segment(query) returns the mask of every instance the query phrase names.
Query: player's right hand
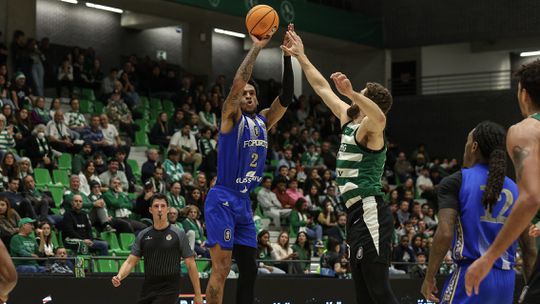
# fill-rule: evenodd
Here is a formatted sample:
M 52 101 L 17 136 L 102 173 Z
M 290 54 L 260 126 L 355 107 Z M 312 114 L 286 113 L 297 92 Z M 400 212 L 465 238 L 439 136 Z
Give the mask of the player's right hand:
M 425 299 L 431 302 L 435 302 L 438 303 L 439 299 L 435 295 L 439 292 L 438 291 L 435 278 L 431 279 L 426 278 L 423 282 L 421 289 L 421 292 Z
M 194 304 L 203 304 L 203 300 L 201 295 L 196 295 L 194 298 Z
M 272 36 L 270 35 L 265 36 L 260 38 L 253 35 L 250 35 L 254 45 L 260 47 L 260 48 L 264 48 L 268 43 L 271 40 Z
M 114 276 L 112 279 L 112 283 L 114 287 L 119 287 L 121 284 L 121 280 L 120 276 L 116 275 L 118 276 Z

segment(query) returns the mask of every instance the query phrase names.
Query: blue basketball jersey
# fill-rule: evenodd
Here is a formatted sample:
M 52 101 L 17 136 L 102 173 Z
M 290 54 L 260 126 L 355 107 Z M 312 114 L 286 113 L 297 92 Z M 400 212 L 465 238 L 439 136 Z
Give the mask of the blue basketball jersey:
M 246 194 L 258 186 L 262 180 L 267 152 L 268 143 L 267 139 L 266 120 L 263 116 L 258 114 L 252 117 L 242 114 L 239 120 L 231 131 L 226 134 L 219 132 L 218 145 L 218 171 L 216 185 L 220 185 L 239 192 Z
M 482 198 L 488 175 L 488 166 L 483 164 L 477 164 L 471 168 L 462 170 L 462 182 L 459 197 L 460 209 L 459 211 L 460 215 L 456 224 L 456 232 L 454 236 L 452 253 L 454 260 L 458 263 L 463 262 L 470 263 L 482 256 L 493 242 L 503 226 L 514 204 L 518 197 L 518 189 L 515 183 L 510 179 L 506 177 L 504 182 L 503 187 L 499 200 L 493 207 L 491 213 L 486 209 L 482 203 Z M 511 270 L 515 262 L 515 257 L 517 244 L 515 241 L 493 265 L 502 270 Z

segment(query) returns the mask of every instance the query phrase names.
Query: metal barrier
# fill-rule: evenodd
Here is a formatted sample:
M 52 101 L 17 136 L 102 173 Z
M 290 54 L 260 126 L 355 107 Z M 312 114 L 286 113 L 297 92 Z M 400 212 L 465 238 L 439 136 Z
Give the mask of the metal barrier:
M 388 84 L 394 96 L 413 95 L 427 95 L 451 93 L 481 91 L 509 90 L 511 87 L 512 74 L 510 70 L 500 70 L 498 71 L 493 71 L 470 73 L 455 74 L 443 75 L 427 76 L 419 78 L 393 78 L 388 80 Z

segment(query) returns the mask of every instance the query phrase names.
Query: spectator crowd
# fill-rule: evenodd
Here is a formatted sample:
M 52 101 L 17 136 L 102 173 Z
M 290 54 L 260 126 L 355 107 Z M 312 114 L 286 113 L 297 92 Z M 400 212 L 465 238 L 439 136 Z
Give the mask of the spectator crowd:
M 125 249 L 118 246 L 118 240 L 131 240 L 152 222 L 148 209 L 153 193 L 167 194 L 170 208 L 168 215 L 170 223 L 185 231 L 192 247 L 199 257 L 210 258 L 205 241 L 204 201 L 216 178 L 217 158 L 216 148 L 222 105 L 228 93 L 227 80 L 223 75 L 210 84 L 164 61 L 154 62 L 148 57 L 127 56 L 119 68 L 103 71 L 98 57 L 93 49 L 70 48 L 62 57 L 53 52 L 48 38 L 37 41 L 16 30 L 9 48 L 0 46 L 0 235 L 14 257 L 51 257 L 47 262 L 30 259 L 15 259 L 19 272 L 40 272 L 73 273 L 73 265 L 65 260 L 66 256 L 89 255 L 106 256 L 127 254 Z M 254 219 L 257 226 L 259 274 L 311 273 L 311 257 L 318 257 L 321 276 L 348 277 L 349 269 L 345 243 L 347 214 L 335 180 L 336 156 L 341 128 L 338 121 L 317 96 L 300 95 L 293 103 L 278 126 L 270 130 L 266 172 L 260 187 L 252 193 Z M 385 196 L 394 216 L 392 271 L 422 276 L 437 225 L 436 193 L 437 185 L 443 177 L 460 169 L 457 159 L 432 158 L 423 144 L 407 155 L 389 138 L 383 185 Z M 279 86 L 271 85 L 259 95 L 260 105 L 269 104 L 279 93 Z M 147 146 L 145 163 L 139 164 L 130 158 L 131 146 Z M 454 268 L 449 255 L 441 269 L 441 273 L 450 273 Z M 273 231 L 278 239 L 270 239 Z M 61 162 L 69 159 L 67 167 Z M 266 88 L 263 80 L 258 85 Z

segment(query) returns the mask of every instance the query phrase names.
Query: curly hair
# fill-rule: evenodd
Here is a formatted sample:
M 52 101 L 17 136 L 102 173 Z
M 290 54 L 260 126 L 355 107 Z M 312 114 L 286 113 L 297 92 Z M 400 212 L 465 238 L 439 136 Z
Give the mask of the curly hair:
M 369 98 L 377 104 L 386 115 L 389 111 L 393 102 L 393 98 L 390 92 L 385 87 L 378 83 L 372 82 L 368 82 L 366 85 L 366 89 L 365 96 Z
M 540 107 L 540 59 L 532 62 L 523 66 L 513 75 L 517 78 L 522 89 L 525 89 L 529 95 L 532 101 L 536 106 Z
M 498 201 L 504 182 L 506 174 L 506 154 L 505 150 L 506 132 L 504 128 L 498 124 L 489 121 L 485 121 L 477 125 L 473 132 L 473 140 L 477 142 L 482 156 L 489 161 L 489 172 L 486 187 L 482 198 L 482 202 L 487 209 L 491 212 L 493 205 Z

